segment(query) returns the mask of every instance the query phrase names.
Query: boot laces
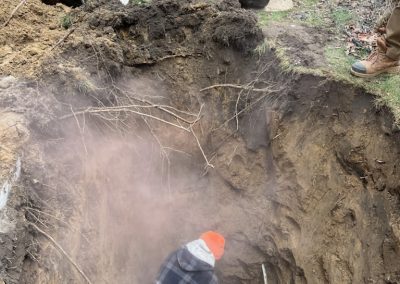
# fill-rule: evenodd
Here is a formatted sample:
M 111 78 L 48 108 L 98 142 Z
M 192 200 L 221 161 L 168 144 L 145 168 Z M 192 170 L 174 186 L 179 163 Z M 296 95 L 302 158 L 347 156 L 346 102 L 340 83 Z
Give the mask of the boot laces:
M 376 61 L 379 61 L 377 60 L 383 57 L 385 57 L 385 52 L 378 47 L 379 48 L 377 48 L 371 53 L 367 59 L 369 61 L 372 63 L 376 63 Z

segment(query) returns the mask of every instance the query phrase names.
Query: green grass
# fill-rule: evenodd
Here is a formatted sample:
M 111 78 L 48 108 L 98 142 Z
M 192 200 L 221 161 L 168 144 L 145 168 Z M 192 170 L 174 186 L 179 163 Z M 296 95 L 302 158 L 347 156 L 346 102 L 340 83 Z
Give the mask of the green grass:
M 253 52 L 254 54 L 259 56 L 260 57 L 266 53 L 269 48 L 267 40 L 265 40 L 255 48 Z
M 333 12 L 332 17 L 336 26 L 340 28 L 341 28 L 348 24 L 353 20 L 353 16 L 352 12 L 345 8 L 341 7 L 339 7 Z
M 399 90 L 400 82 L 400 75 L 386 75 L 370 83 L 373 84 L 371 87 L 372 92 L 376 89 L 380 91 L 382 95 L 378 99 L 378 103 L 388 106 L 392 111 L 398 125 L 400 124 L 400 94 Z
M 284 11 L 268 12 L 264 10 L 261 10 L 257 12 L 259 24 L 261 26 L 266 26 L 273 22 L 280 22 L 284 21 L 289 20 L 296 23 L 300 23 L 315 27 L 322 27 L 327 25 L 327 19 L 325 13 L 321 13 L 313 8 L 308 9 L 303 12 L 305 19 L 303 20 L 297 19 L 293 19 L 294 11 Z
M 290 13 L 289 11 L 275 12 L 266 12 L 265 10 L 261 10 L 257 12 L 258 16 L 259 23 L 261 26 L 265 26 L 269 24 L 271 22 L 278 22 L 282 21 L 286 19 Z
M 338 74 L 347 74 L 348 76 L 350 66 L 357 60 L 355 58 L 351 56 L 347 56 L 343 47 L 338 48 L 332 47 L 326 47 L 324 53 L 325 53 L 325 57 L 329 65 L 329 69 L 334 70 Z
M 74 19 L 72 15 L 68 14 L 67 14 L 61 18 L 60 23 L 61 27 L 63 27 L 65 29 L 69 29 L 72 25 L 74 21 Z
M 327 19 L 324 13 L 320 13 L 317 11 L 310 11 L 307 15 L 305 21 L 300 21 L 300 23 L 303 23 L 307 25 L 308 26 L 322 28 L 320 27 L 324 27 L 328 25 Z
M 303 0 L 303 6 L 307 7 L 316 5 L 319 1 L 320 0 Z

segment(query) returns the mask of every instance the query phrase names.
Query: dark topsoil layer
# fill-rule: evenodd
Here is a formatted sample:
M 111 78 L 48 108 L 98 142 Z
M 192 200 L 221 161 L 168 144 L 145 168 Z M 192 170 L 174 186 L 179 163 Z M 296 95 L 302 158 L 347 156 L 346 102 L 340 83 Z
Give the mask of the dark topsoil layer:
M 269 283 L 398 283 L 400 279 L 400 251 L 399 172 L 400 136 L 387 110 L 374 108 L 374 97 L 348 85 L 313 76 L 282 73 L 273 54 L 268 52 L 259 59 L 248 53 L 263 39 L 252 12 L 238 9 L 238 1 L 223 1 L 213 4 L 197 1 L 179 1 L 167 0 L 140 7 L 123 8 L 114 1 L 87 5 L 83 24 L 86 32 L 81 40 L 77 37 L 63 43 L 61 56 L 47 63 L 36 100 L 47 97 L 38 117 L 32 109 L 43 105 L 21 101 L 15 106 L 31 120 L 32 142 L 38 145 L 43 159 L 27 161 L 24 170 L 24 189 L 31 192 L 29 202 L 24 199 L 14 205 L 20 210 L 29 205 L 54 215 L 61 212 L 70 225 L 55 229 L 54 220 L 47 219 L 48 229 L 95 283 L 150 283 L 164 257 L 174 248 L 192 239 L 205 229 L 215 229 L 224 233 L 228 244 L 225 256 L 216 268 L 222 283 L 262 283 L 261 263 L 266 265 Z M 154 137 L 144 143 L 131 143 L 139 136 L 146 137 L 142 120 L 127 118 L 126 123 L 136 122 L 125 137 L 111 144 L 106 142 L 116 132 L 108 131 L 110 124 L 94 118 L 78 118 L 79 126 L 86 125 L 85 132 L 77 129 L 75 120 L 52 120 L 59 116 L 87 106 L 116 105 L 122 100 L 121 87 L 154 99 L 162 94 L 162 103 L 195 113 L 204 103 L 202 122 L 195 127 L 206 154 L 216 168 L 204 173 L 204 160 L 191 135 L 151 122 L 153 133 L 163 142 L 180 151 L 170 154 L 171 170 L 168 182 L 174 190 L 166 194 L 167 184 L 158 152 L 148 154 L 148 145 L 158 145 Z M 64 258 L 46 245 L 46 241 L 27 226 L 25 232 L 41 242 L 41 246 L 27 252 L 32 240 L 2 236 L 14 258 L 10 263 L 8 254 L 1 255 L 0 276 L 8 283 L 81 283 L 81 278 Z M 220 83 L 249 84 L 258 89 L 270 87 L 270 94 L 219 87 L 200 93 L 201 88 Z M 2 90 L 17 101 L 21 92 L 36 93 L 38 85 L 24 84 L 16 90 Z M 82 153 L 82 138 L 88 144 L 88 154 Z M 61 59 L 76 68 L 55 64 Z M 233 115 L 243 110 L 237 125 Z M 121 173 L 120 169 L 135 168 L 135 172 Z M 131 190 L 145 185 L 146 191 Z M 155 174 L 149 180 L 148 172 Z

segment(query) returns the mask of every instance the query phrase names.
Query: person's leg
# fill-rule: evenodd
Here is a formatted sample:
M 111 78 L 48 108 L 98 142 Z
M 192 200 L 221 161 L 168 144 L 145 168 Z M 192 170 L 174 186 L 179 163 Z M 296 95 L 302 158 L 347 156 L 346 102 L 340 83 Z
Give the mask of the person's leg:
M 352 65 L 351 70 L 352 74 L 359 77 L 373 77 L 382 73 L 400 73 L 400 6 L 395 8 L 388 22 L 386 29 L 387 35 L 385 40 L 381 38 L 377 40 L 377 47 L 367 60 L 362 61 L 358 61 Z
M 400 58 L 400 6 L 395 8 L 390 18 L 389 19 L 386 29 L 387 34 L 386 37 L 386 42 L 387 50 L 386 55 L 390 58 L 394 60 L 399 60 Z

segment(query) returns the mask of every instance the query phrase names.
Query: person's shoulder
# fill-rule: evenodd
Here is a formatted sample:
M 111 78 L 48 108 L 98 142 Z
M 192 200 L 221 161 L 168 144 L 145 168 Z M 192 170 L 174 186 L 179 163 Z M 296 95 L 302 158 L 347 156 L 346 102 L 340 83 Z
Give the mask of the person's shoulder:
M 164 262 L 164 265 L 168 263 L 175 263 L 177 260 L 177 256 L 179 252 L 182 249 L 179 249 L 174 251 L 168 255 Z

